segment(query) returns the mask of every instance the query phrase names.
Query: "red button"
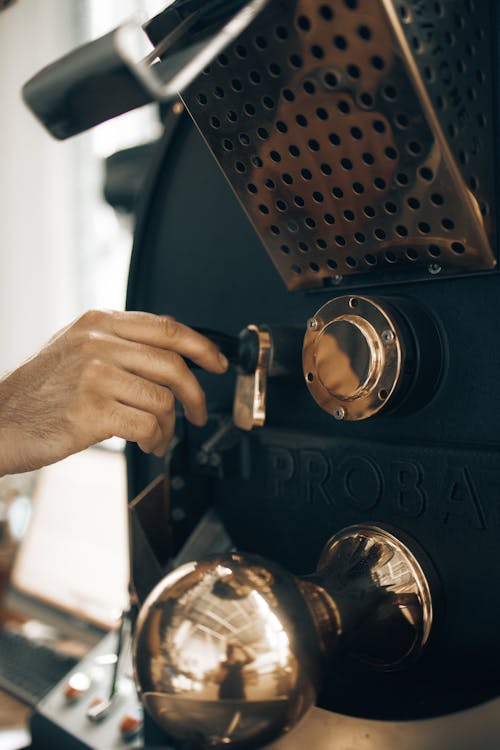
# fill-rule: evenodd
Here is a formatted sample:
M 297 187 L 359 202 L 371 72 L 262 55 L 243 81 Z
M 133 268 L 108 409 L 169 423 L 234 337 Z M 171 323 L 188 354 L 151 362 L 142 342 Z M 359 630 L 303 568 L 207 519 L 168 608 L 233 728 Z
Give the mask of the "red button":
M 124 715 L 120 723 L 120 733 L 124 739 L 132 739 L 138 734 L 141 729 L 143 724 L 142 720 L 136 716 L 128 715 Z

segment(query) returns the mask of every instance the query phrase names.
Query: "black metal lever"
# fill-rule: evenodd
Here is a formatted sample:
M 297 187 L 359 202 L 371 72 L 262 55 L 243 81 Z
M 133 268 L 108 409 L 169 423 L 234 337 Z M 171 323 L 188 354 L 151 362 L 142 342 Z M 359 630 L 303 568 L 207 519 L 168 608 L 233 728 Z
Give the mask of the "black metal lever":
M 267 326 L 258 326 L 269 332 L 271 339 L 271 356 L 268 374 L 270 378 L 283 377 L 302 377 L 302 349 L 304 333 L 303 328 L 288 326 Z M 259 355 L 259 337 L 256 331 L 248 327 L 243 329 L 238 336 L 233 336 L 211 329 L 200 327 L 194 327 L 194 329 L 214 342 L 229 361 L 240 373 L 251 374 L 256 371 Z
M 146 25 L 146 33 L 137 22 L 128 21 L 104 36 L 78 48 L 37 73 L 23 88 L 23 97 L 29 108 L 54 137 L 64 139 L 82 132 L 104 121 L 156 100 L 167 102 L 172 100 L 201 73 L 205 66 L 248 26 L 269 0 L 232 1 L 210 0 L 203 2 L 192 0 L 188 3 L 184 1 L 173 5 Z M 150 45 L 147 34 L 156 46 L 152 50 L 143 50 L 144 45 Z

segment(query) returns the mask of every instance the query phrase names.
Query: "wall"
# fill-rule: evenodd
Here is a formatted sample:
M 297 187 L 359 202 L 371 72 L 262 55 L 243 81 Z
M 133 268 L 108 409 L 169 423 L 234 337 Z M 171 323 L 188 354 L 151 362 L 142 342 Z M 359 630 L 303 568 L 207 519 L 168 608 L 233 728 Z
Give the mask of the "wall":
M 77 4 L 66 0 L 21 0 L 0 14 L 0 372 L 10 369 L 36 350 L 52 333 L 75 315 L 78 309 L 75 266 L 78 255 L 73 251 L 76 240 L 72 175 L 74 170 L 76 141 L 60 143 L 53 140 L 36 121 L 21 100 L 20 90 L 24 82 L 43 66 L 75 46 L 73 13 Z

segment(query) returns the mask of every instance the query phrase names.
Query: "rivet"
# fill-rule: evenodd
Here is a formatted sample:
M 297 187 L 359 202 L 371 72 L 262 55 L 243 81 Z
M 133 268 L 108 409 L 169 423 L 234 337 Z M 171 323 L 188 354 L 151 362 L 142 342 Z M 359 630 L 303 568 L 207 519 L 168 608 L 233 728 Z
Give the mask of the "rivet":
M 310 318 L 307 322 L 307 328 L 311 330 L 316 330 L 318 327 L 318 321 L 314 318 Z
M 340 421 L 344 419 L 346 414 L 345 409 L 342 407 L 337 407 L 334 412 L 333 415 L 335 419 Z
M 382 332 L 381 337 L 383 343 L 386 344 L 390 344 L 394 342 L 395 337 L 393 331 L 389 329 L 387 329 Z
M 428 264 L 428 270 L 430 274 L 435 275 L 439 274 L 442 270 L 442 266 L 438 263 L 434 262 L 432 262 Z

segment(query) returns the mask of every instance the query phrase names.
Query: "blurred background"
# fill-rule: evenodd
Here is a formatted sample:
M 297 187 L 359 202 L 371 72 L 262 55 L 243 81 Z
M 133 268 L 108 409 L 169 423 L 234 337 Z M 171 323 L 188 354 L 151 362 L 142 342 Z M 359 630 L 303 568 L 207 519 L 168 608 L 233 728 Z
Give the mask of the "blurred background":
M 21 86 L 36 72 L 79 44 L 106 33 L 131 15 L 148 18 L 169 3 L 149 0 L 15 0 L 0 16 L 0 332 L 0 373 L 10 370 L 33 353 L 57 330 L 85 310 L 92 307 L 123 308 L 132 237 L 131 216 L 117 214 L 103 199 L 104 159 L 118 150 L 154 140 L 161 131 L 156 107 L 152 105 L 105 124 L 92 131 L 65 142 L 55 142 L 42 128 L 22 103 Z
M 162 131 L 157 107 L 152 105 L 105 124 L 88 133 L 60 143 L 52 139 L 23 104 L 21 92 L 23 84 L 44 67 L 81 44 L 102 35 L 133 15 L 144 21 L 169 4 L 163 0 L 13 0 L 0 15 L 0 377 L 34 354 L 54 333 L 89 308 L 123 309 L 134 224 L 133 207 L 126 201 L 113 208 L 103 197 L 116 152 L 156 141 Z M 7 589 L 10 574 L 29 593 L 38 593 L 51 601 L 52 593 L 44 588 L 52 576 L 41 577 L 25 566 L 44 558 L 52 571 L 58 569 L 45 555 L 57 540 L 66 539 L 70 548 L 61 554 L 72 559 L 71 571 L 81 574 L 82 591 L 95 577 L 95 565 L 102 560 L 114 591 L 115 618 L 126 603 L 128 575 L 125 472 L 121 441 L 107 441 L 106 450 L 94 449 L 33 474 L 0 478 L 0 593 Z M 11 702 L 7 693 L 0 692 L 0 749 L 20 747 L 26 739 L 26 711 Z M 32 547 L 38 535 L 45 552 L 16 556 L 16 550 L 25 537 Z M 54 596 L 69 596 L 72 583 L 68 576 L 68 582 L 54 581 Z M 115 193 L 128 186 L 120 183 L 123 163 L 119 160 L 113 179 Z M 5 611 L 0 600 L 0 626 L 13 613 Z M 77 603 L 61 602 L 62 606 L 88 607 L 83 597 Z M 141 156 L 141 176 L 146 171 L 148 148 Z M 11 739 L 11 727 L 22 727 L 20 739 Z M 94 553 L 99 545 L 109 557 Z M 50 514 L 57 514 L 59 523 L 50 522 Z

